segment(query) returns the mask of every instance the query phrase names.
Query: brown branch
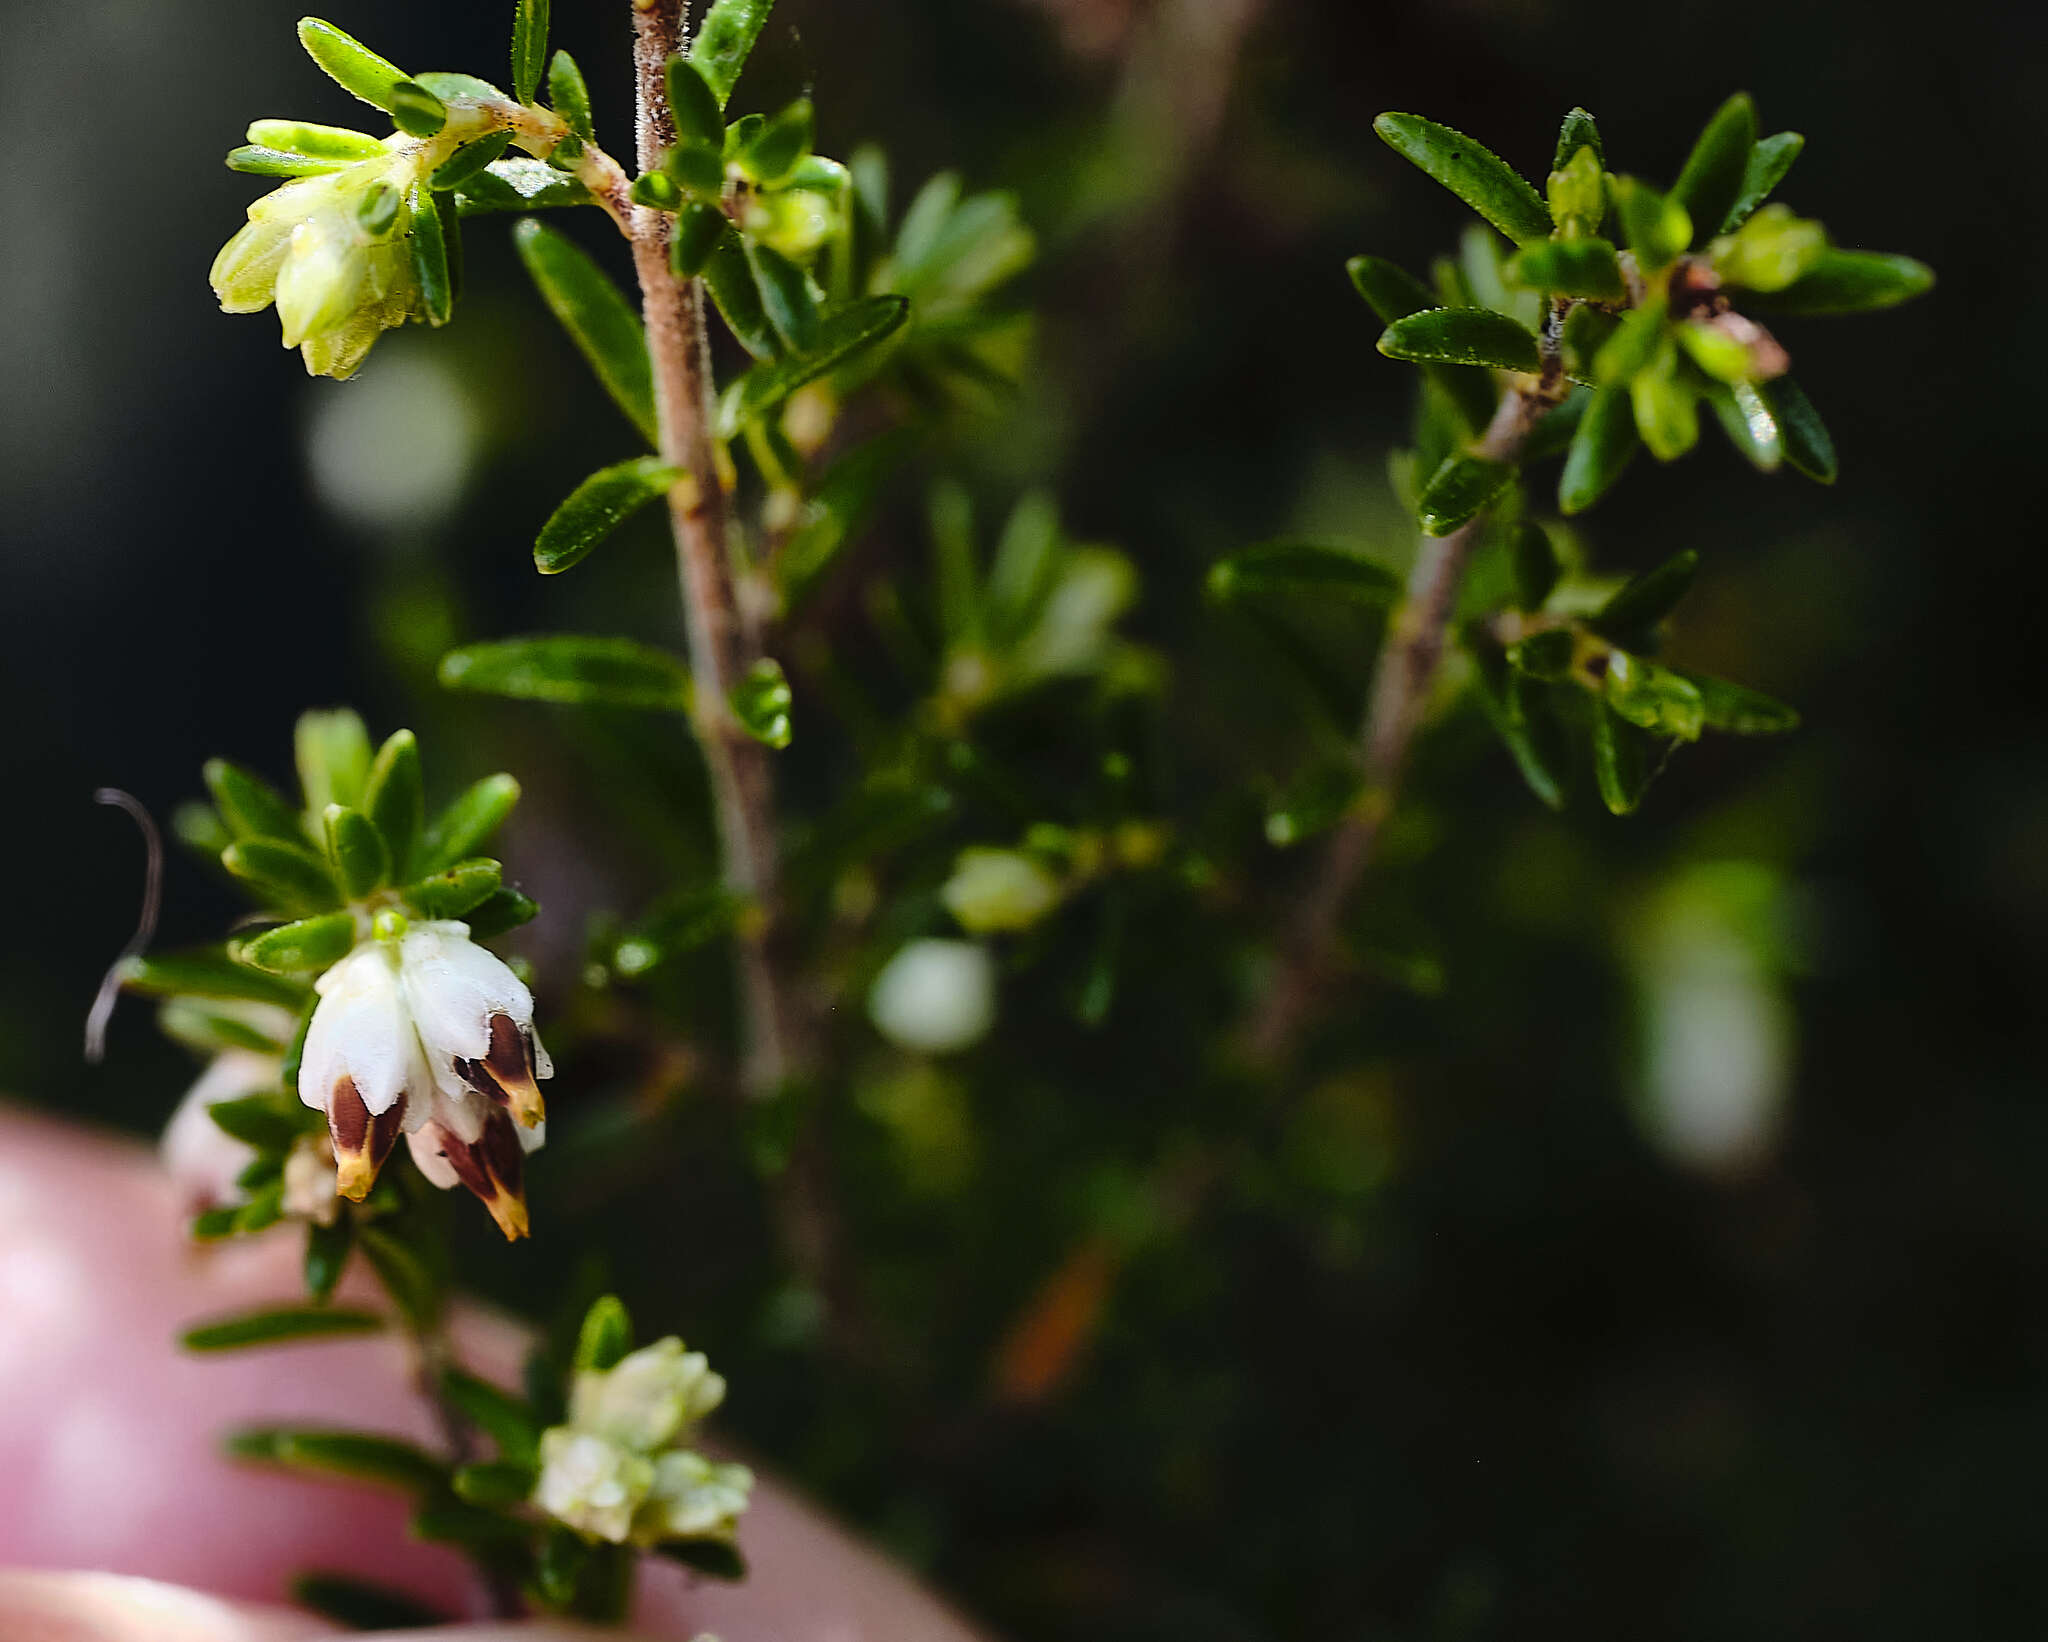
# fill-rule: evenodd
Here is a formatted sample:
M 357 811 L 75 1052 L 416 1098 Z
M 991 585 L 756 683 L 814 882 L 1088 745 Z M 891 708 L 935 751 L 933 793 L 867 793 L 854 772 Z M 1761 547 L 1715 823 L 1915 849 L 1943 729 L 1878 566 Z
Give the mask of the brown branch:
M 668 257 L 673 218 L 645 206 L 633 208 L 630 236 L 653 370 L 661 456 L 689 476 L 671 491 L 669 502 L 695 692 L 695 728 L 712 787 L 727 885 L 760 910 L 736 943 L 737 978 L 745 1019 L 744 1086 L 755 1096 L 770 1095 L 809 1066 L 803 1021 L 785 965 L 778 961 L 780 871 L 770 750 L 745 732 L 730 709 L 729 694 L 760 654 L 740 611 L 728 509 L 712 433 L 711 374 L 701 286 L 673 274 Z M 683 45 L 682 0 L 634 4 L 638 168 L 657 169 L 675 138 L 664 85 L 665 64 Z
M 1269 1072 L 1285 1065 L 1329 988 L 1341 914 L 1373 858 L 1383 827 L 1397 802 L 1413 745 L 1428 713 L 1464 573 L 1485 521 L 1484 513 L 1443 537 L 1424 538 L 1374 674 L 1358 751 L 1364 780 L 1359 799 L 1335 831 L 1286 935 L 1277 968 L 1244 1034 L 1244 1050 L 1252 1066 Z M 1560 306 L 1547 317 L 1543 337 L 1544 371 L 1534 383 L 1505 392 L 1473 454 L 1495 461 L 1516 462 L 1536 423 L 1563 398 L 1568 385 L 1562 375 L 1559 350 L 1563 310 Z

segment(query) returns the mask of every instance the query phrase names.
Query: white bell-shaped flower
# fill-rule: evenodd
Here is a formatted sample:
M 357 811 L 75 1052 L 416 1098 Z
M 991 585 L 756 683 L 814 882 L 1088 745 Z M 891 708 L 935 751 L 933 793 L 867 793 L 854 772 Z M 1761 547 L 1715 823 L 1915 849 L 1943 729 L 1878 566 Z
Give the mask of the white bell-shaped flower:
M 319 999 L 307 1033 L 299 1073 L 299 1094 L 305 1105 L 327 1112 L 341 1195 L 361 1202 L 396 1142 L 414 1101 L 423 1120 L 433 1080 L 399 987 L 397 953 L 390 942 L 366 941 L 322 975 L 316 984 Z
M 159 1153 L 163 1166 L 186 1201 L 197 1210 L 235 1204 L 247 1199 L 236 1179 L 256 1155 L 253 1148 L 225 1133 L 213 1120 L 208 1109 L 216 1103 L 279 1087 L 280 1075 L 279 1057 L 244 1048 L 230 1048 L 216 1054 L 182 1099 L 161 1138 Z
M 552 1076 L 552 1067 L 532 1028 L 533 1000 L 529 990 L 499 957 L 469 939 L 468 926 L 454 920 L 413 924 L 400 941 L 400 978 L 405 1000 L 441 1095 L 457 1107 L 472 1095 L 508 1111 L 517 1123 L 528 1128 L 543 1120 L 544 1108 L 536 1079 Z M 447 1125 L 467 1139 L 475 1139 L 477 1128 L 455 1122 Z

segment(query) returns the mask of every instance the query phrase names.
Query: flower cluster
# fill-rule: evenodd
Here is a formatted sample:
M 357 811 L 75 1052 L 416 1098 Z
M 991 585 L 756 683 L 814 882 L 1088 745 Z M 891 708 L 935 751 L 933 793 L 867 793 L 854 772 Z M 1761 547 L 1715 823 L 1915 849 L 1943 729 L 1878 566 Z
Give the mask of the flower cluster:
M 567 1423 L 543 1433 L 534 1502 L 558 1521 L 598 1540 L 647 1546 L 682 1540 L 731 1541 L 749 1500 L 753 1474 L 744 1465 L 715 1462 L 687 1446 L 696 1424 L 720 1405 L 726 1386 L 702 1353 L 685 1351 L 682 1341 L 672 1335 L 626 1355 L 608 1369 L 582 1368 L 574 1376 Z
M 379 915 L 374 933 L 322 976 L 297 1078 L 302 1102 L 327 1114 L 342 1196 L 362 1201 L 402 1131 L 421 1174 L 444 1190 L 460 1182 L 482 1200 L 508 1238 L 524 1236 L 529 1228 L 522 1183 L 524 1152 L 542 1143 L 544 1111 L 536 1081 L 553 1070 L 532 1028 L 532 994 L 503 961 L 471 941 L 469 927 L 455 920 L 409 924 L 397 913 Z

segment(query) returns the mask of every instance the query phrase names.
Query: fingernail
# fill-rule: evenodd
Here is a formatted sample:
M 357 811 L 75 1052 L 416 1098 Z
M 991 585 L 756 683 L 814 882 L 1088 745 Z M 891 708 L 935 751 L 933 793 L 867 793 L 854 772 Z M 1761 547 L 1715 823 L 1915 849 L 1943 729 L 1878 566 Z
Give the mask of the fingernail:
M 9 1642 L 299 1642 L 334 1635 L 330 1627 L 305 1616 L 235 1605 L 181 1587 L 134 1577 L 87 1572 L 0 1571 L 0 1637 Z

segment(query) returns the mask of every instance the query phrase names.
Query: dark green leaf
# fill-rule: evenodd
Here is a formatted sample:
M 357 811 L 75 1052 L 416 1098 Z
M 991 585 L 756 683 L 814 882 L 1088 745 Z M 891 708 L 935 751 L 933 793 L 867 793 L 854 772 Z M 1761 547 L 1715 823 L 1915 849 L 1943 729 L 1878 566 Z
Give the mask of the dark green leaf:
M 1436 306 L 1434 296 L 1422 282 L 1394 263 L 1374 256 L 1360 255 L 1350 259 L 1345 266 L 1354 286 L 1384 324 L 1389 324 L 1410 314 Z
M 660 964 L 695 949 L 728 932 L 747 902 L 720 885 L 678 891 L 663 900 L 631 933 L 619 940 L 612 954 L 612 967 L 621 975 L 631 979 L 649 972 Z
M 767 413 L 797 389 L 898 332 L 909 317 L 909 302 L 901 296 L 878 296 L 857 301 L 828 314 L 820 324 L 816 349 L 804 355 L 758 364 L 728 386 L 719 403 L 718 436 L 733 438 L 745 424 Z
M 1671 461 L 1689 451 L 1697 440 L 1699 428 L 1697 405 L 1699 394 L 1692 377 L 1678 370 L 1675 353 L 1667 349 L 1654 367 L 1638 372 L 1628 386 L 1639 435 L 1653 456 L 1660 461 Z
M 725 132 L 721 102 L 696 65 L 684 56 L 676 55 L 668 60 L 665 70 L 666 93 L 677 135 L 681 141 L 722 148 Z
M 441 1382 L 442 1396 L 495 1443 L 500 1459 L 529 1465 L 537 1453 L 542 1423 L 525 1400 L 487 1381 L 453 1368 L 444 1371 Z
M 669 1540 L 658 1542 L 654 1548 L 657 1554 L 691 1569 L 699 1575 L 724 1581 L 741 1581 L 747 1577 L 747 1563 L 738 1548 L 728 1541 L 711 1539 Z
M 308 16 L 299 21 L 296 32 L 302 46 L 322 70 L 355 97 L 389 112 L 393 107 L 396 86 L 406 78 L 401 71 L 332 24 Z
M 237 1208 L 233 1207 L 221 1207 L 203 1211 L 193 1217 L 188 1230 L 194 1241 L 204 1242 L 218 1241 L 236 1235 Z
M 388 851 L 390 876 L 401 880 L 411 872 L 424 824 L 423 780 L 416 739 L 410 730 L 400 729 L 388 737 L 372 762 L 363 797 L 364 808 Z
M 499 888 L 502 881 L 502 867 L 498 861 L 486 858 L 470 858 L 406 887 L 401 892 L 403 899 L 419 916 L 429 919 L 460 919 Z
M 792 738 L 791 710 L 794 697 L 780 663 L 772 658 L 762 658 L 753 664 L 745 677 L 731 689 L 729 703 L 739 723 L 752 737 L 775 749 L 787 748 Z
M 1784 734 L 1797 728 L 1801 719 L 1796 709 L 1759 691 L 1707 675 L 1687 671 L 1681 675 L 1694 687 L 1701 699 L 1706 727 L 1720 732 L 1744 735 Z
M 1799 314 L 1836 314 L 1872 311 L 1894 306 L 1931 290 L 1935 278 L 1933 270 L 1924 263 L 1902 255 L 1830 248 L 1800 277 L 1778 291 L 1754 293 L 1744 299 L 1745 305 L 1774 313 Z
M 222 759 L 212 759 L 204 766 L 203 776 L 219 812 L 235 838 L 263 837 L 304 842 L 305 836 L 299 816 L 269 784 L 253 774 Z
M 1597 389 L 1593 393 L 1574 436 L 1559 482 L 1559 507 L 1566 516 L 1576 515 L 1594 504 L 1621 476 L 1639 445 L 1631 399 L 1626 389 Z
M 1649 734 L 1621 718 L 1604 699 L 1595 703 L 1593 748 L 1596 777 L 1603 802 L 1611 813 L 1620 816 L 1633 813 L 1662 764 Z
M 651 455 L 619 463 L 592 474 L 557 508 L 539 532 L 534 551 L 535 567 L 543 574 L 557 574 L 580 562 L 589 552 L 642 507 L 666 494 L 685 474 Z
M 773 0 L 715 0 L 698 28 L 689 55 L 723 109 L 772 7 Z
M 550 61 L 547 76 L 549 103 L 577 138 L 586 143 L 595 141 L 591 106 L 585 78 L 572 56 L 565 50 L 557 50 Z
M 1525 520 L 1516 531 L 1512 551 L 1512 564 L 1517 606 L 1524 611 L 1537 611 L 1543 606 L 1561 575 L 1561 565 L 1548 533 L 1533 520 Z
M 1783 443 L 1777 419 L 1761 388 L 1747 381 L 1715 385 L 1705 395 L 1730 442 L 1761 471 L 1774 472 L 1783 458 Z
M 464 217 L 486 213 L 517 212 L 592 204 L 588 191 L 578 178 L 531 157 L 516 155 L 492 163 L 463 185 L 457 196 L 458 214 Z
M 1593 358 L 1592 377 L 1602 387 L 1624 387 L 1639 373 L 1655 364 L 1664 352 L 1667 339 L 1664 333 L 1666 310 L 1661 298 L 1629 311 Z
M 1554 155 L 1552 170 L 1563 169 L 1580 147 L 1591 147 L 1600 165 L 1605 166 L 1604 147 L 1594 117 L 1582 107 L 1575 107 L 1563 118 Z
M 1444 461 L 1425 487 L 1416 508 L 1422 530 L 1430 536 L 1445 536 L 1482 513 L 1514 480 L 1516 471 L 1513 465 L 1467 454 L 1455 454 Z
M 613 282 L 583 250 L 536 219 L 523 219 L 514 230 L 515 241 L 526 267 L 552 311 L 577 344 L 598 377 L 651 446 L 659 442 L 651 369 L 642 322 Z
M 497 131 L 464 145 L 430 174 L 428 181 L 433 190 L 444 192 L 468 187 L 477 176 L 503 157 L 511 143 L 511 132 Z
M 1601 238 L 1582 237 L 1536 242 L 1517 253 L 1506 266 L 1506 276 L 1515 283 L 1535 289 L 1600 300 L 1619 300 L 1626 292 L 1613 244 Z
M 158 1026 L 169 1037 L 208 1056 L 229 1048 L 240 1048 L 267 1055 L 281 1054 L 285 1046 L 281 1035 L 267 1026 L 254 1024 L 243 1015 L 191 998 L 169 1000 L 158 1012 Z
M 442 99 L 426 86 L 413 79 L 400 79 L 390 86 L 388 108 L 395 125 L 408 134 L 420 138 L 434 137 L 445 127 L 449 111 Z
M 1412 114 L 1384 113 L 1374 121 L 1375 131 L 1398 153 L 1464 200 L 1476 212 L 1518 244 L 1548 237 L 1553 227 L 1548 209 L 1534 188 L 1508 165 L 1476 141 L 1452 129 Z
M 356 933 L 354 915 L 344 910 L 286 924 L 240 943 L 235 951 L 242 962 L 281 975 L 319 972 L 340 959 L 355 945 Z
M 531 1530 L 522 1521 L 500 1509 L 472 1505 L 459 1499 L 451 1492 L 433 1494 L 412 1514 L 408 1531 L 418 1540 L 462 1546 L 474 1555 L 480 1552 L 487 1554 L 499 1553 L 509 1542 L 525 1540 Z
M 761 306 L 783 347 L 793 356 L 809 355 L 819 344 L 820 316 L 818 301 L 805 270 L 766 245 L 748 239 L 743 247 L 760 294 Z
M 465 646 L 443 656 L 437 674 L 444 687 L 558 704 L 689 710 L 691 699 L 690 677 L 682 662 L 669 653 L 620 637 L 560 633 Z
M 799 161 L 809 154 L 813 138 L 814 114 L 809 98 L 800 98 L 767 121 L 739 157 L 741 168 L 757 183 L 768 186 L 782 182 Z
M 1738 197 L 1720 225 L 1719 232 L 1730 233 L 1737 229 L 1771 194 L 1803 149 L 1804 135 L 1787 131 L 1760 140 L 1751 151 Z
M 537 1591 L 542 1602 L 557 1611 L 566 1611 L 575 1603 L 578 1589 L 591 1557 L 591 1544 L 560 1524 L 551 1524 L 542 1543 L 535 1570 Z
M 295 1095 L 273 1090 L 210 1103 L 207 1109 L 210 1119 L 224 1134 L 262 1152 L 284 1153 L 302 1136 L 325 1126 L 321 1115 L 304 1106 Z
M 1363 785 L 1363 776 L 1356 759 L 1348 757 L 1337 763 L 1315 763 L 1267 806 L 1263 832 L 1268 843 L 1277 848 L 1293 847 L 1325 832 L 1351 812 Z
M 1681 741 L 1696 741 L 1705 727 L 1705 708 L 1701 693 L 1689 680 L 1674 671 L 1618 650 L 1610 655 L 1603 682 L 1606 703 L 1620 716 L 1639 728 Z
M 374 1332 L 385 1327 L 384 1319 L 372 1313 L 341 1308 L 300 1306 L 262 1309 L 218 1319 L 190 1328 L 181 1337 L 181 1346 L 190 1351 L 212 1351 L 325 1339 Z
M 472 1504 L 484 1506 L 506 1506 L 524 1503 L 532 1493 L 537 1476 L 532 1465 L 500 1460 L 465 1465 L 453 1474 L 453 1489 L 458 1498 Z
M 353 1241 L 353 1221 L 345 1214 L 339 1214 L 331 1225 L 323 1226 L 316 1223 L 308 1226 L 303 1265 L 304 1279 L 309 1295 L 316 1303 L 325 1304 L 331 1297 L 344 1271 Z
M 411 223 L 409 242 L 413 273 L 419 285 L 422 306 L 430 326 L 445 325 L 452 313 L 454 298 L 454 283 L 450 260 L 450 249 L 434 194 L 426 184 L 416 185 L 410 193 Z
M 510 55 L 514 95 L 519 102 L 532 104 L 540 84 L 547 58 L 547 38 L 549 30 L 549 0 L 515 0 L 515 13 L 511 41 Z
M 1414 313 L 1390 323 L 1377 344 L 1380 353 L 1404 361 L 1480 366 L 1530 373 L 1541 369 L 1537 338 L 1516 320 L 1487 308 L 1433 308 Z
M 376 1224 L 361 1227 L 358 1240 L 364 1255 L 388 1295 L 416 1332 L 426 1333 L 438 1325 L 443 1303 L 443 1285 L 411 1244 Z
M 1399 599 L 1401 580 L 1390 570 L 1345 548 L 1302 540 L 1284 540 L 1261 544 L 1219 560 L 1209 570 L 1206 583 L 1209 596 L 1223 603 L 1247 595 L 1275 593 L 1303 595 L 1320 600 L 1338 599 L 1381 608 Z
M 729 227 L 728 221 L 717 205 L 700 201 L 684 206 L 678 214 L 671 241 L 671 267 L 679 277 L 694 277 L 704 270 L 707 261 Z
M 1699 557 L 1695 550 L 1685 549 L 1626 583 L 1586 623 L 1595 633 L 1616 643 L 1627 643 L 1646 634 L 1673 611 L 1689 589 L 1698 571 Z
M 304 845 L 273 838 L 251 837 L 238 840 L 222 853 L 222 864 L 231 874 L 256 890 L 271 905 L 282 911 L 309 913 L 333 908 L 339 898 L 333 880 L 321 858 Z
M 539 912 L 538 903 L 515 889 L 500 887 L 463 915 L 474 940 L 487 940 L 532 920 Z
M 391 864 L 384 840 L 376 827 L 363 811 L 339 804 L 329 804 L 323 817 L 328 864 L 347 898 L 362 899 L 386 880 Z
M 1472 646 L 1479 699 L 1487 717 L 1532 793 L 1551 810 L 1561 809 L 1565 803 L 1564 760 L 1560 728 L 1550 707 L 1547 687 L 1508 666 L 1499 646 L 1483 638 Z
M 428 830 L 416 864 L 419 871 L 429 874 L 444 870 L 470 855 L 498 829 L 519 799 L 520 785 L 511 775 L 502 773 L 480 779 L 443 810 Z
M 1534 633 L 1507 648 L 1508 663 L 1518 671 L 1540 680 L 1551 681 L 1564 679 L 1570 674 L 1577 647 L 1577 637 L 1570 629 L 1558 628 Z
M 719 231 L 702 263 L 702 276 L 720 313 L 737 340 L 759 362 L 775 359 L 780 343 L 763 306 L 759 289 L 741 237 L 727 224 Z
M 1839 471 L 1832 437 L 1804 392 L 1791 377 L 1780 377 L 1759 387 L 1778 423 L 1786 461 L 1798 471 L 1822 484 L 1833 484 Z
M 1756 146 L 1756 116 L 1753 102 L 1746 93 L 1737 93 L 1726 101 L 1703 130 L 1669 196 L 1686 211 L 1692 225 L 1703 239 L 1716 231 L 1740 202 Z
M 282 1183 L 281 1178 L 274 1179 L 271 1184 L 254 1192 L 235 1212 L 234 1231 L 237 1235 L 246 1235 L 264 1230 L 282 1219 Z
M 311 993 L 305 984 L 276 977 L 233 959 L 224 949 L 215 947 L 131 957 L 120 968 L 124 987 L 152 996 L 188 995 L 197 997 L 258 1001 L 296 1010 Z
M 623 1303 L 614 1295 L 606 1295 L 594 1302 L 586 1313 L 580 1329 L 574 1355 L 574 1367 L 579 1371 L 605 1371 L 617 1365 L 632 1349 L 632 1324 Z
M 353 1430 L 282 1427 L 262 1427 L 237 1431 L 226 1440 L 228 1451 L 235 1458 L 375 1483 L 418 1493 L 442 1486 L 448 1471 L 441 1462 L 409 1442 Z M 314 1310 L 305 1315 L 332 1318 L 347 1314 L 331 1310 Z
M 652 171 L 635 178 L 629 190 L 629 197 L 633 203 L 672 213 L 683 203 L 683 192 L 676 179 L 665 171 Z
M 294 1603 L 350 1630 L 383 1632 L 424 1628 L 453 1624 L 453 1617 L 423 1604 L 407 1593 L 339 1573 L 309 1572 L 295 1576 L 290 1587 Z
M 1584 385 L 1574 385 L 1561 402 L 1537 419 L 1524 442 L 1521 459 L 1525 466 L 1566 454 L 1592 398 L 1592 391 Z

